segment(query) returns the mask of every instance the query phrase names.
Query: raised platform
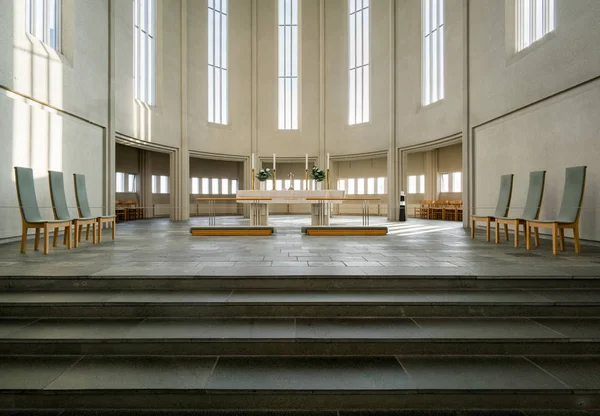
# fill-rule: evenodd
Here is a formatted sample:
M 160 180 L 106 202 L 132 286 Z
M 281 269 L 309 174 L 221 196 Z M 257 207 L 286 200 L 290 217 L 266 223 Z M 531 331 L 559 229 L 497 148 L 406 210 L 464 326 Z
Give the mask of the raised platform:
M 302 228 L 302 233 L 307 235 L 320 236 L 380 236 L 388 234 L 388 227 L 382 226 L 307 226 Z
M 194 236 L 269 236 L 274 233 L 274 227 L 264 226 L 209 226 L 207 227 L 194 227 L 190 228 L 190 233 Z

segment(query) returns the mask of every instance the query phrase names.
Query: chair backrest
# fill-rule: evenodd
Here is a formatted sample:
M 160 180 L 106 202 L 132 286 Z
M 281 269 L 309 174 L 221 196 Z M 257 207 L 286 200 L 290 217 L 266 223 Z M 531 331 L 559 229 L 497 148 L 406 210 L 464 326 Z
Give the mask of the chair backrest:
M 512 194 L 513 180 L 514 175 L 512 174 L 501 175 L 501 182 L 499 196 L 494 216 L 497 217 L 506 217 L 508 213 L 509 208 Z
M 16 167 L 15 168 L 17 195 L 22 218 L 25 222 L 37 222 L 42 221 L 42 219 L 37 202 L 34 184 L 33 173 L 32 168 Z
M 74 180 L 75 192 L 78 209 L 79 216 L 82 218 L 91 218 L 92 216 L 88 201 L 86 188 L 85 175 L 81 174 L 74 174 Z
M 565 182 L 562 201 L 557 220 L 559 222 L 573 223 L 579 218 L 584 193 L 586 174 L 586 166 L 574 167 L 566 168 L 565 175 Z
M 49 181 L 50 191 L 54 215 L 56 220 L 65 220 L 63 221 L 71 220 L 71 216 L 68 209 L 65 193 L 64 186 L 63 173 L 56 171 L 48 171 L 49 175 Z
M 521 219 L 533 220 L 538 219 L 544 192 L 545 178 L 546 171 L 534 171 L 530 173 L 529 185 L 526 202 Z

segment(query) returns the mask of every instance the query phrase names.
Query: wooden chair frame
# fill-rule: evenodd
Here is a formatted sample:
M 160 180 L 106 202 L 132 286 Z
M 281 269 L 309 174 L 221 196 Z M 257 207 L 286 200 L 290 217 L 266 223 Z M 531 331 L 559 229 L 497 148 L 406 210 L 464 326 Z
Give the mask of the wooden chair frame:
M 95 241 L 96 235 L 96 227 L 97 229 L 97 242 L 102 243 L 102 225 L 105 223 L 111 224 L 112 232 L 112 240 L 115 240 L 116 236 L 116 215 L 108 216 L 102 216 L 94 217 L 88 212 L 84 212 L 83 209 L 89 211 L 87 203 L 87 192 L 84 181 L 83 184 L 83 194 L 79 196 L 77 184 L 77 174 L 73 174 L 75 194 L 77 203 L 78 212 L 79 216 L 86 220 L 92 218 L 93 223 L 87 225 L 86 235 L 86 239 L 88 238 L 90 225 L 93 225 L 93 238 Z M 78 226 L 78 238 L 81 238 L 82 227 L 83 223 Z M 85 201 L 85 207 L 82 206 L 82 201 Z M 85 176 L 81 175 L 83 181 L 85 180 Z
M 40 233 L 43 228 L 44 234 L 44 245 L 43 252 L 46 256 L 49 252 L 49 235 L 50 229 L 54 228 L 54 236 L 53 241 L 55 247 L 58 234 L 58 229 L 64 227 L 65 229 L 65 237 L 68 249 L 71 249 L 71 221 L 42 220 L 36 221 L 29 221 L 26 219 L 26 215 L 23 209 L 23 205 L 21 195 L 21 191 L 19 187 L 19 181 L 17 178 L 16 183 L 18 201 L 22 220 L 22 232 L 20 253 L 26 253 L 27 235 L 29 229 L 35 229 L 34 250 L 39 251 L 39 243 Z M 15 175 L 18 175 L 18 167 L 15 167 Z M 36 204 L 36 209 L 38 209 Z
M 586 167 L 584 167 L 583 180 L 580 199 L 577 209 L 576 217 L 575 221 L 569 222 L 531 220 L 526 222 L 526 247 L 529 251 L 531 247 L 531 228 L 536 229 L 535 238 L 535 247 L 539 246 L 539 235 L 537 231 L 538 228 L 548 228 L 552 230 L 552 249 L 553 255 L 558 255 L 558 247 L 560 244 L 560 251 L 565 251 L 565 246 L 564 229 L 572 229 L 573 233 L 575 252 L 580 255 L 581 250 L 579 236 L 579 222 L 585 189 L 586 179 Z
M 486 222 L 486 241 L 489 242 L 491 234 L 491 223 L 496 221 L 496 216 L 506 216 L 508 213 L 512 196 L 513 182 L 514 176 L 510 174 L 511 177 L 508 197 L 506 205 L 505 210 L 502 215 L 498 215 L 498 209 L 504 207 L 496 207 L 496 211 L 495 216 L 481 216 L 471 215 L 471 238 L 474 239 L 475 237 L 475 226 L 476 222 Z M 508 241 L 508 224 L 504 224 L 504 231 L 506 240 Z M 499 197 L 499 203 L 502 189 L 502 181 L 501 185 Z M 503 177 L 508 175 L 502 175 Z M 498 224 L 495 226 L 498 227 Z

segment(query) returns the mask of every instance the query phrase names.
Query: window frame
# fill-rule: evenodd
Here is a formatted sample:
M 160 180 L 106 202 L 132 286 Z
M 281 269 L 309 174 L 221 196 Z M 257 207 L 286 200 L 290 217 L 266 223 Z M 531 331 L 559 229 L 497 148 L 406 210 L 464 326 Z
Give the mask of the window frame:
M 348 40 L 348 125 L 352 126 L 361 124 L 370 123 L 371 105 L 370 95 L 371 85 L 370 57 L 371 41 L 370 9 L 372 0 L 347 0 L 347 4 L 348 28 L 347 32 Z M 359 72 L 362 81 L 360 87 L 360 100 L 358 97 L 358 76 Z M 361 28 L 359 29 L 356 23 L 360 14 Z M 361 8 L 357 9 L 357 1 L 361 1 Z M 358 64 L 359 53 L 359 49 L 362 62 Z M 356 117 L 358 116 L 359 103 L 360 105 L 360 118 Z M 367 52 L 365 57 L 365 44 L 367 47 Z M 366 69 L 368 76 L 363 75 Z M 366 13 L 366 23 L 363 21 Z M 357 41 L 360 36 L 360 42 Z
M 422 83 L 421 94 L 422 92 L 422 106 L 425 107 L 435 103 L 441 101 L 445 98 L 445 48 L 444 42 L 445 36 L 444 32 L 445 22 L 445 0 L 421 0 L 421 36 L 422 44 L 421 48 L 422 62 L 422 69 L 421 73 Z M 434 21 L 434 8 L 436 12 Z M 436 7 L 432 7 L 435 3 Z M 431 41 L 429 45 L 427 41 Z
M 47 46 L 60 54 L 62 51 L 62 0 L 44 0 L 40 0 L 42 4 L 42 11 L 39 11 L 39 2 L 35 0 L 25 0 L 25 29 L 28 34 L 34 37 Z M 53 38 L 50 34 L 51 28 L 49 23 L 50 21 L 50 14 L 48 4 L 53 1 L 55 6 L 54 18 L 55 33 Z M 42 37 L 38 36 L 36 25 L 38 18 L 38 14 L 42 14 Z M 53 47 L 52 43 L 56 44 Z
M 209 123 L 218 125 L 227 126 L 229 123 L 229 90 L 228 86 L 229 74 L 228 70 L 229 48 L 229 7 L 228 0 L 208 0 L 207 13 L 208 22 L 207 27 L 207 85 L 208 89 L 207 94 L 207 119 Z M 219 52 L 217 60 L 216 45 L 217 41 L 216 32 L 217 13 L 219 16 Z M 219 74 L 219 81 L 217 86 L 215 75 Z M 219 106 L 219 117 L 216 116 L 217 110 Z M 211 26 L 211 10 L 213 19 Z M 213 52 L 211 61 L 211 49 Z M 218 9 L 216 3 L 219 3 Z
M 556 30 L 556 0 L 514 0 L 515 6 L 515 40 L 514 44 L 516 53 L 519 53 L 527 49 L 536 44 Z M 542 23 L 541 33 L 537 33 L 537 23 Z M 540 22 L 537 22 L 536 16 L 541 13 Z M 524 23 L 529 20 L 526 28 Z M 526 37 L 525 32 L 528 32 Z
M 277 34 L 277 126 L 278 130 L 300 130 L 301 112 L 301 20 L 301 0 L 277 0 L 277 7 L 276 20 Z M 287 22 L 286 7 L 287 4 L 291 4 L 295 11 L 290 12 L 289 18 L 290 22 Z M 289 62 L 291 67 L 290 74 L 286 73 L 288 69 L 286 64 L 288 60 L 287 52 L 290 52 Z M 288 26 L 290 29 L 290 35 L 289 50 L 287 47 L 287 30 Z M 296 95 L 293 94 L 294 88 L 294 79 Z M 295 45 L 296 57 L 293 53 Z M 296 34 L 294 37 L 294 28 L 296 28 Z M 289 96 L 289 110 L 287 106 L 288 100 Z M 282 38 L 282 29 L 283 31 L 283 41 Z M 284 5 L 282 13 L 282 5 Z M 288 86 L 288 79 L 290 82 Z
M 158 0 L 133 0 L 134 18 L 134 41 L 134 99 L 149 106 L 157 106 L 157 41 L 156 37 L 157 27 L 157 4 Z M 138 20 L 141 14 L 142 4 L 144 5 L 144 22 Z M 144 48 L 140 45 L 146 46 L 146 52 L 141 52 Z

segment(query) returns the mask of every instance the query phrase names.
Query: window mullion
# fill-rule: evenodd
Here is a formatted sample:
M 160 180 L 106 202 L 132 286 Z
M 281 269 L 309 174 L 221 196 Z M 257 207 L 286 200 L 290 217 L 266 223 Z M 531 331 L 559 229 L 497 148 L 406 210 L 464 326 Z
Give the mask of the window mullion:
M 429 4 L 429 19 L 430 25 L 429 30 L 430 30 L 428 34 L 430 43 L 429 48 L 429 62 L 430 80 L 429 97 L 428 102 L 431 103 L 433 102 L 433 86 L 435 81 L 435 77 L 433 61 L 433 45 L 435 40 L 433 30 L 433 0 L 427 0 Z

